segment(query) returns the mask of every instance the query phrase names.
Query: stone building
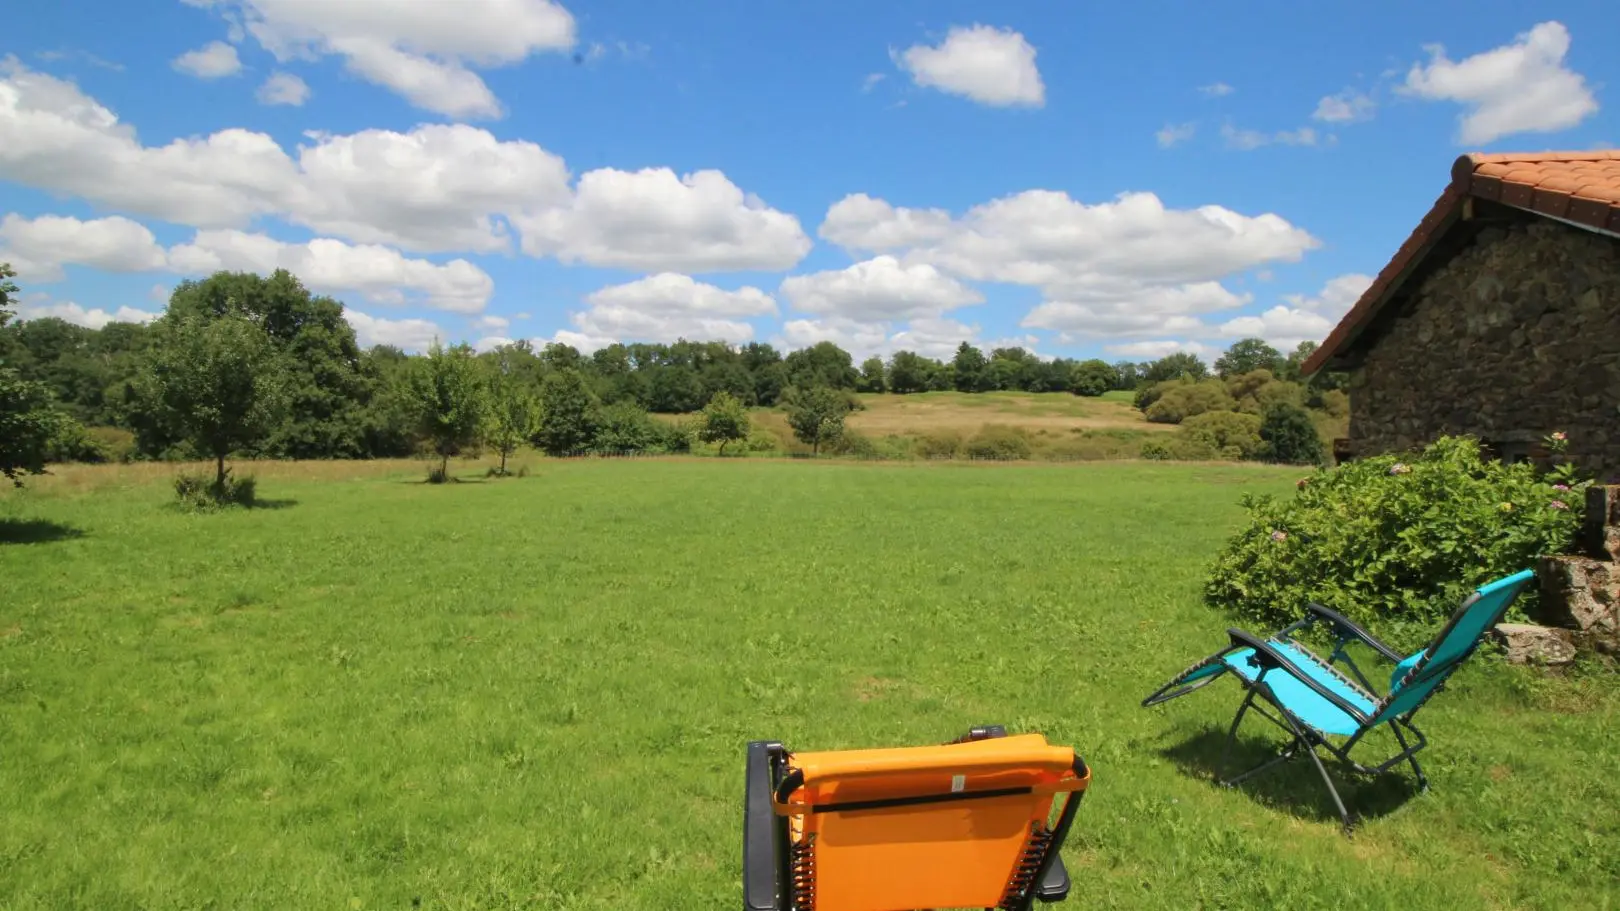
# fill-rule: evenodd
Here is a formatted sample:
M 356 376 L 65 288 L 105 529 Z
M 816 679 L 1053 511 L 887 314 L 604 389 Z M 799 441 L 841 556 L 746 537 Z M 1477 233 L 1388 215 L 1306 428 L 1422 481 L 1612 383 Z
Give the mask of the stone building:
M 1601 478 L 1620 478 L 1620 150 L 1563 153 L 1466 155 L 1455 161 L 1449 186 L 1370 287 L 1302 368 L 1307 375 L 1325 369 L 1351 372 L 1349 438 L 1338 443 L 1341 458 L 1416 448 L 1446 434 L 1474 434 L 1505 460 L 1539 457 L 1541 440 L 1554 430 L 1568 433 L 1570 457 Z

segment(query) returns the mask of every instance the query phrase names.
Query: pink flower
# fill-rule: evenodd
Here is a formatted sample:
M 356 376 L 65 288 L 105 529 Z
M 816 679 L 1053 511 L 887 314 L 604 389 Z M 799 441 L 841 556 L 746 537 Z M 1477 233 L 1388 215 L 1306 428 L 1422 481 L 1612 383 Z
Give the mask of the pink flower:
M 1568 506 L 1562 501 L 1558 500 L 1554 500 L 1549 504 L 1551 508 L 1561 510 L 1568 509 Z
M 1552 485 L 1552 489 L 1560 491 L 1567 491 L 1571 488 L 1568 485 L 1560 483 L 1556 483 Z
M 1272 533 L 1271 538 L 1274 541 L 1280 542 L 1286 539 L 1288 535 L 1283 531 L 1279 530 Z
M 1551 439 L 1558 441 L 1564 441 L 1568 438 L 1565 433 L 1560 431 L 1551 433 Z
M 1400 475 L 1410 473 L 1411 469 L 1409 466 L 1403 463 L 1396 463 L 1390 467 L 1389 472 L 1390 475 Z
M 1304 489 L 1308 485 L 1310 478 L 1300 478 L 1296 483 L 1296 488 L 1300 489 Z

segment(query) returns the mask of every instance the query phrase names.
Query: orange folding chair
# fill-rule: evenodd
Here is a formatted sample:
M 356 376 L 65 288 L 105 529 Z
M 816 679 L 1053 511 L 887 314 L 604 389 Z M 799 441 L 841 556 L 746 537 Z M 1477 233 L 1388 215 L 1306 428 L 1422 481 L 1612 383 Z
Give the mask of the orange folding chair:
M 795 753 L 773 740 L 748 744 L 744 825 L 744 899 L 746 911 L 912 911 L 943 908 L 1029 909 L 1034 901 L 1055 902 L 1067 898 L 1070 880 L 1059 854 L 1091 777 L 1085 762 L 1070 748 L 1049 745 L 1040 734 L 1008 736 L 1001 726 L 978 728 L 943 746 Z

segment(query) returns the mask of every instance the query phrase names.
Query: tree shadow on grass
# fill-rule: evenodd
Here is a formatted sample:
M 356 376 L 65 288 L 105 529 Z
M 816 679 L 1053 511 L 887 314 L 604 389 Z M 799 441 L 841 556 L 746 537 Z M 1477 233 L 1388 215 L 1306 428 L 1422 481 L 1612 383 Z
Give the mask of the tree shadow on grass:
M 86 532 L 78 528 L 46 520 L 32 520 L 0 518 L 0 545 L 21 544 L 37 544 L 84 537 Z
M 1339 818 L 1328 791 L 1310 758 L 1301 751 L 1294 759 L 1249 778 L 1234 787 L 1259 802 L 1304 820 L 1339 823 Z M 1227 736 L 1226 728 L 1209 728 L 1159 752 L 1185 773 L 1208 781 L 1212 788 L 1224 788 L 1216 779 L 1218 772 L 1230 777 L 1257 766 L 1278 755 L 1286 742 L 1286 736 L 1269 737 L 1240 731 L 1223 769 L 1217 770 Z M 1317 752 L 1351 814 L 1359 821 L 1387 816 L 1401 809 L 1421 793 L 1409 765 L 1403 764 L 1375 777 L 1357 774 L 1325 751 Z
M 279 499 L 256 499 L 250 508 L 255 510 L 262 509 L 276 510 L 290 508 L 298 505 L 299 501 L 295 499 L 285 498 Z

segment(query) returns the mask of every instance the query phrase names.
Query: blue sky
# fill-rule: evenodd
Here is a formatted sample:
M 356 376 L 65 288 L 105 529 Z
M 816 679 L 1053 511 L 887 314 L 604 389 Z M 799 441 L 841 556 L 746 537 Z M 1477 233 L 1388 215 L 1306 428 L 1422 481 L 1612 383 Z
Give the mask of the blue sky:
M 1045 355 L 1146 358 L 1181 349 L 1211 353 L 1248 334 L 1286 346 L 1325 335 L 1443 189 L 1454 157 L 1465 152 L 1595 148 L 1620 142 L 1609 98 L 1620 64 L 1606 48 L 1620 31 L 1620 8 L 1605 2 L 1283 4 L 828 1 L 814 4 L 628 0 L 147 0 L 136 19 L 112 0 L 59 0 L 11 12 L 0 52 L 0 253 L 20 270 L 25 316 L 56 314 L 87 324 L 155 315 L 175 281 L 214 270 L 292 268 L 313 288 L 344 301 L 363 340 L 420 348 L 432 337 L 491 345 L 506 337 L 566 341 L 587 349 L 615 340 L 756 339 L 791 348 L 829 338 L 862 355 L 908 348 L 939 356 L 961 342 L 1026 345 Z

